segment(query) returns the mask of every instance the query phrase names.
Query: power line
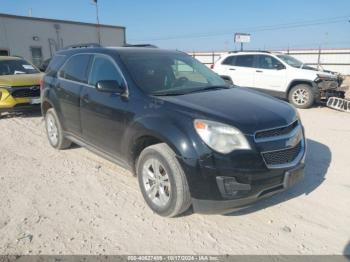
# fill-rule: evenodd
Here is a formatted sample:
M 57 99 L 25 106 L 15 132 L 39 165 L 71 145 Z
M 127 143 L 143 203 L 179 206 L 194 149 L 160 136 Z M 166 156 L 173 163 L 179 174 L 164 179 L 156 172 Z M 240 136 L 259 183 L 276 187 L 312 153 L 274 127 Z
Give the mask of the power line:
M 162 38 L 144 39 L 131 39 L 134 41 L 162 41 L 180 39 L 188 39 L 205 38 L 219 36 L 227 35 L 231 35 L 235 32 L 242 31 L 246 31 L 252 33 L 267 31 L 272 31 L 284 29 L 288 29 L 312 26 L 340 23 L 349 21 L 350 15 L 346 16 L 343 16 L 328 18 L 309 20 L 300 21 L 282 24 L 270 25 L 254 27 L 249 27 L 237 29 L 230 32 L 210 33 L 205 34 L 189 35 L 185 35 L 171 36 Z

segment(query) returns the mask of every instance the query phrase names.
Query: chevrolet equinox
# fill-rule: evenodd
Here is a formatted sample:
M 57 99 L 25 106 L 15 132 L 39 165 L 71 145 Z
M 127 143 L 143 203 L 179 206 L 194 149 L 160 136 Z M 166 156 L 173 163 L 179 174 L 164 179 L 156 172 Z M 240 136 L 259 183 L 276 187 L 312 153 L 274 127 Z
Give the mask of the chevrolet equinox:
M 173 217 L 182 213 L 192 206 L 194 211 L 200 213 L 225 213 L 289 188 L 302 178 L 304 173 L 305 143 L 303 126 L 295 109 L 287 103 L 248 89 L 228 85 L 221 77 L 187 54 L 177 51 L 162 50 L 157 48 L 133 47 L 108 48 L 89 46 L 85 48 L 69 48 L 56 53 L 49 65 L 42 83 L 42 110 L 49 142 L 55 149 L 67 149 L 73 143 L 83 146 L 97 154 L 132 171 L 137 177 L 142 194 L 149 207 L 160 216 Z

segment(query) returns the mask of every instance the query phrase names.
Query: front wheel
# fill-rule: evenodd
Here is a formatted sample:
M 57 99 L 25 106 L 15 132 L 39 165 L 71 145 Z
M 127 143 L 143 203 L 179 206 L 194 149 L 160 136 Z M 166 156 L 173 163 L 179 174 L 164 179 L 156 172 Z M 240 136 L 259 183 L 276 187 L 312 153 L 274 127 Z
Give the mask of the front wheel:
M 174 217 L 186 211 L 191 206 L 191 199 L 186 177 L 182 168 L 179 163 L 173 151 L 167 144 L 163 143 L 150 146 L 143 150 L 137 162 L 136 169 L 139 184 L 143 197 L 150 208 L 156 213 L 165 217 Z
M 45 123 L 47 135 L 50 143 L 53 148 L 58 149 L 65 149 L 70 147 L 72 143 L 72 142 L 65 138 L 63 132 L 63 130 L 56 113 L 54 109 L 52 108 L 46 112 L 45 117 Z
M 290 90 L 289 95 L 289 102 L 298 108 L 305 109 L 309 108 L 314 104 L 315 100 L 315 96 L 311 87 L 311 86 L 304 84 L 300 84 L 295 86 Z

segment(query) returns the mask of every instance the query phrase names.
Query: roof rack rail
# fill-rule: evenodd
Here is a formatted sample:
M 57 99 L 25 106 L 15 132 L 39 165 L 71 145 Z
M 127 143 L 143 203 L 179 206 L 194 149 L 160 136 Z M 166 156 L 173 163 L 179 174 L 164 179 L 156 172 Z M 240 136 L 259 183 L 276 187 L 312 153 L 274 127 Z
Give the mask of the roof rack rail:
M 234 53 L 249 52 L 247 53 L 251 52 L 255 52 L 268 53 L 272 53 L 270 51 L 264 50 L 245 50 L 241 51 L 229 51 L 229 53 Z
M 126 44 L 122 47 L 138 47 L 153 48 L 158 48 L 158 47 L 152 44 Z
M 103 46 L 97 43 L 82 43 L 80 44 L 76 44 L 67 46 L 62 49 L 65 50 L 79 48 L 92 48 L 101 47 Z

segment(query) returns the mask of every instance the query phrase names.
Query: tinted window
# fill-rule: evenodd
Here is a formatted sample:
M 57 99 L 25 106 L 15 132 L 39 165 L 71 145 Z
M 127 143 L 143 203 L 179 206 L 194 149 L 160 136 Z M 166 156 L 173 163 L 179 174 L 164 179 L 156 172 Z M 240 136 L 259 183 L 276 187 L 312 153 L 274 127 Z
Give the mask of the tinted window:
M 68 80 L 76 81 L 78 82 L 87 83 L 87 70 L 91 56 L 89 55 L 82 54 L 80 55 L 75 55 L 71 57 L 61 70 L 60 72 L 60 76 Z
M 235 65 L 236 56 L 229 56 L 231 57 L 227 57 L 222 63 L 224 65 Z
M 14 59 L 12 60 L 4 60 L 0 61 L 0 75 L 8 75 L 27 74 L 31 74 L 40 73 L 37 69 L 33 67 L 33 65 L 26 61 L 21 59 Z
M 176 95 L 194 92 L 198 92 L 202 90 L 206 90 L 211 87 L 221 87 L 226 85 L 224 80 L 204 65 L 191 57 L 182 53 L 172 52 L 156 52 L 132 53 L 125 53 L 120 56 L 131 76 L 139 87 L 148 94 L 159 95 Z
M 240 56 L 236 56 L 235 66 L 246 67 L 253 67 L 254 63 L 254 55 L 238 55 Z
M 283 66 L 278 60 L 273 57 L 265 55 L 259 55 L 258 58 L 258 68 L 267 69 L 277 69 L 279 65 L 280 66 Z
M 56 74 L 59 69 L 63 64 L 65 60 L 66 57 L 61 55 L 55 55 L 49 62 L 49 63 L 46 70 L 46 74 L 53 76 L 55 74 Z
M 98 81 L 109 80 L 114 80 L 118 82 L 120 86 L 123 86 L 123 82 L 122 77 L 120 73 L 117 69 L 113 62 L 108 58 L 101 56 L 96 56 L 94 59 L 91 71 L 89 80 L 89 84 L 93 85 L 95 86 Z

